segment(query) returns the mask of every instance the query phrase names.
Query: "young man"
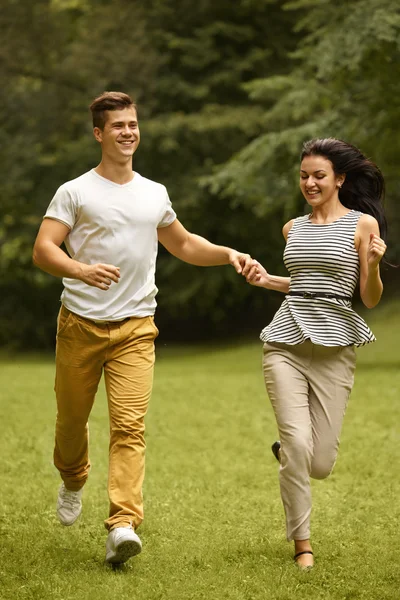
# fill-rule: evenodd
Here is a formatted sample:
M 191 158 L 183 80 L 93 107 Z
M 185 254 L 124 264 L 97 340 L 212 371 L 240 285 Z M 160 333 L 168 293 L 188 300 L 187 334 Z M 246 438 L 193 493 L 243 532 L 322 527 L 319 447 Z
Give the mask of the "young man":
M 91 103 L 95 139 L 101 144 L 102 158 L 97 167 L 60 187 L 48 207 L 34 246 L 33 259 L 36 265 L 50 274 L 63 278 L 62 303 L 58 319 L 55 386 L 57 409 L 54 461 L 63 481 L 58 494 L 57 513 L 62 525 L 72 525 L 80 514 L 82 507 L 82 492 L 90 467 L 88 452 L 88 419 L 103 370 L 108 400 L 110 424 L 109 471 L 108 489 L 110 504 L 109 517 L 105 522 L 108 533 L 106 545 L 106 562 L 122 563 L 141 551 L 141 542 L 135 530 L 143 520 L 142 488 L 145 462 L 144 420 L 152 388 L 154 357 L 154 341 L 158 333 L 153 317 L 156 305 L 155 267 L 158 241 L 172 254 L 184 261 L 199 266 L 232 264 L 237 272 L 245 275 L 251 265 L 250 257 L 233 249 L 212 244 L 203 238 L 188 232 L 177 219 L 164 186 L 147 179 L 132 170 L 132 159 L 140 140 L 136 107 L 128 95 L 117 92 L 106 92 Z M 60 247 L 65 242 L 69 257 Z

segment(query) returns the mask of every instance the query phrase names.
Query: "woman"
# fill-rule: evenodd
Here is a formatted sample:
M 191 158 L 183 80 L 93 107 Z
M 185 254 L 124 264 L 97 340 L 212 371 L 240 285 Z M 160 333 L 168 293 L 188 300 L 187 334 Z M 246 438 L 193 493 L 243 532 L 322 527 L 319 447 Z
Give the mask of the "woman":
M 380 300 L 383 288 L 379 272 L 379 264 L 385 252 L 386 222 L 381 202 L 384 192 L 384 181 L 380 170 L 355 147 L 340 140 L 329 138 L 312 140 L 305 143 L 301 155 L 300 188 L 312 212 L 287 222 L 283 229 L 286 245 L 283 258 L 291 277 L 272 277 L 256 260 L 246 278 L 253 285 L 283 292 L 287 296 L 272 321 L 261 333 L 264 349 L 263 367 L 267 391 L 275 413 L 280 439 L 271 448 L 280 462 L 280 489 L 286 517 L 287 539 L 294 542 L 295 563 L 302 569 L 310 569 L 314 564 L 310 536 L 310 521 L 311 507 L 310 478 L 325 479 L 332 470 L 336 459 L 342 422 L 354 378 L 355 362 L 355 347 L 374 341 L 375 337 L 361 317 L 352 309 L 351 298 L 359 280 L 361 300 L 369 308 L 376 306 Z

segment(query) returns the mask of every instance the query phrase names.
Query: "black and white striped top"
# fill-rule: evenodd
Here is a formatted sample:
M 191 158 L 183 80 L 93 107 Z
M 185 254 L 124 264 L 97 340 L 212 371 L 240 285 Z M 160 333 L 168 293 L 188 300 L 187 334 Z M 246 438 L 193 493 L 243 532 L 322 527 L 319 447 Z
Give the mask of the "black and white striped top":
M 333 223 L 325 224 L 313 224 L 308 215 L 296 218 L 288 235 L 284 256 L 284 262 L 290 274 L 290 291 L 313 292 L 322 292 L 352 297 L 359 277 L 360 269 L 358 254 L 354 244 L 355 232 L 361 212 L 351 210 Z M 350 345 L 361 346 L 376 339 L 364 320 L 353 310 L 350 301 L 330 298 L 307 298 L 287 295 L 272 321 L 261 333 L 260 337 L 263 342 L 279 342 L 291 345 L 300 344 L 309 338 L 314 344 L 326 346 L 345 346 Z

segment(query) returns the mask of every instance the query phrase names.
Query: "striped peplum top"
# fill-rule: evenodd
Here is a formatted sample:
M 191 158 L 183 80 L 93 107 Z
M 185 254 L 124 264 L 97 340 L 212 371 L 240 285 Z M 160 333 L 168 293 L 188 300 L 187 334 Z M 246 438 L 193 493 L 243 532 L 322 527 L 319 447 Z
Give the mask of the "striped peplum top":
M 288 235 L 284 256 L 284 262 L 290 274 L 290 292 L 328 293 L 348 297 L 352 296 L 358 281 L 360 270 L 359 257 L 354 244 L 355 233 L 358 221 L 362 213 L 351 209 L 347 214 L 330 224 L 313 224 L 308 215 L 296 218 Z M 278 342 L 293 345 L 302 343 L 307 339 L 318 345 L 329 346 L 345 346 L 350 345 L 361 346 L 376 339 L 364 320 L 353 310 L 350 300 L 333 298 L 309 298 L 287 295 L 272 321 L 261 333 L 260 338 L 263 342 Z

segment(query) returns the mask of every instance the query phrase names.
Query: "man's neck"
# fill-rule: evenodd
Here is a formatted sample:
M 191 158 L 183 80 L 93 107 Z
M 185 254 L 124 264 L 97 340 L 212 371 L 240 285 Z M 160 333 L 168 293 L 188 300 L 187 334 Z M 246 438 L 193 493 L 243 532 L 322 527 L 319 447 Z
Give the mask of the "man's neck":
M 126 163 L 122 164 L 111 163 L 103 159 L 95 169 L 94 169 L 96 173 L 102 177 L 111 181 L 117 184 L 122 185 L 130 182 L 134 177 L 134 173 L 132 169 L 132 162 L 131 160 Z

